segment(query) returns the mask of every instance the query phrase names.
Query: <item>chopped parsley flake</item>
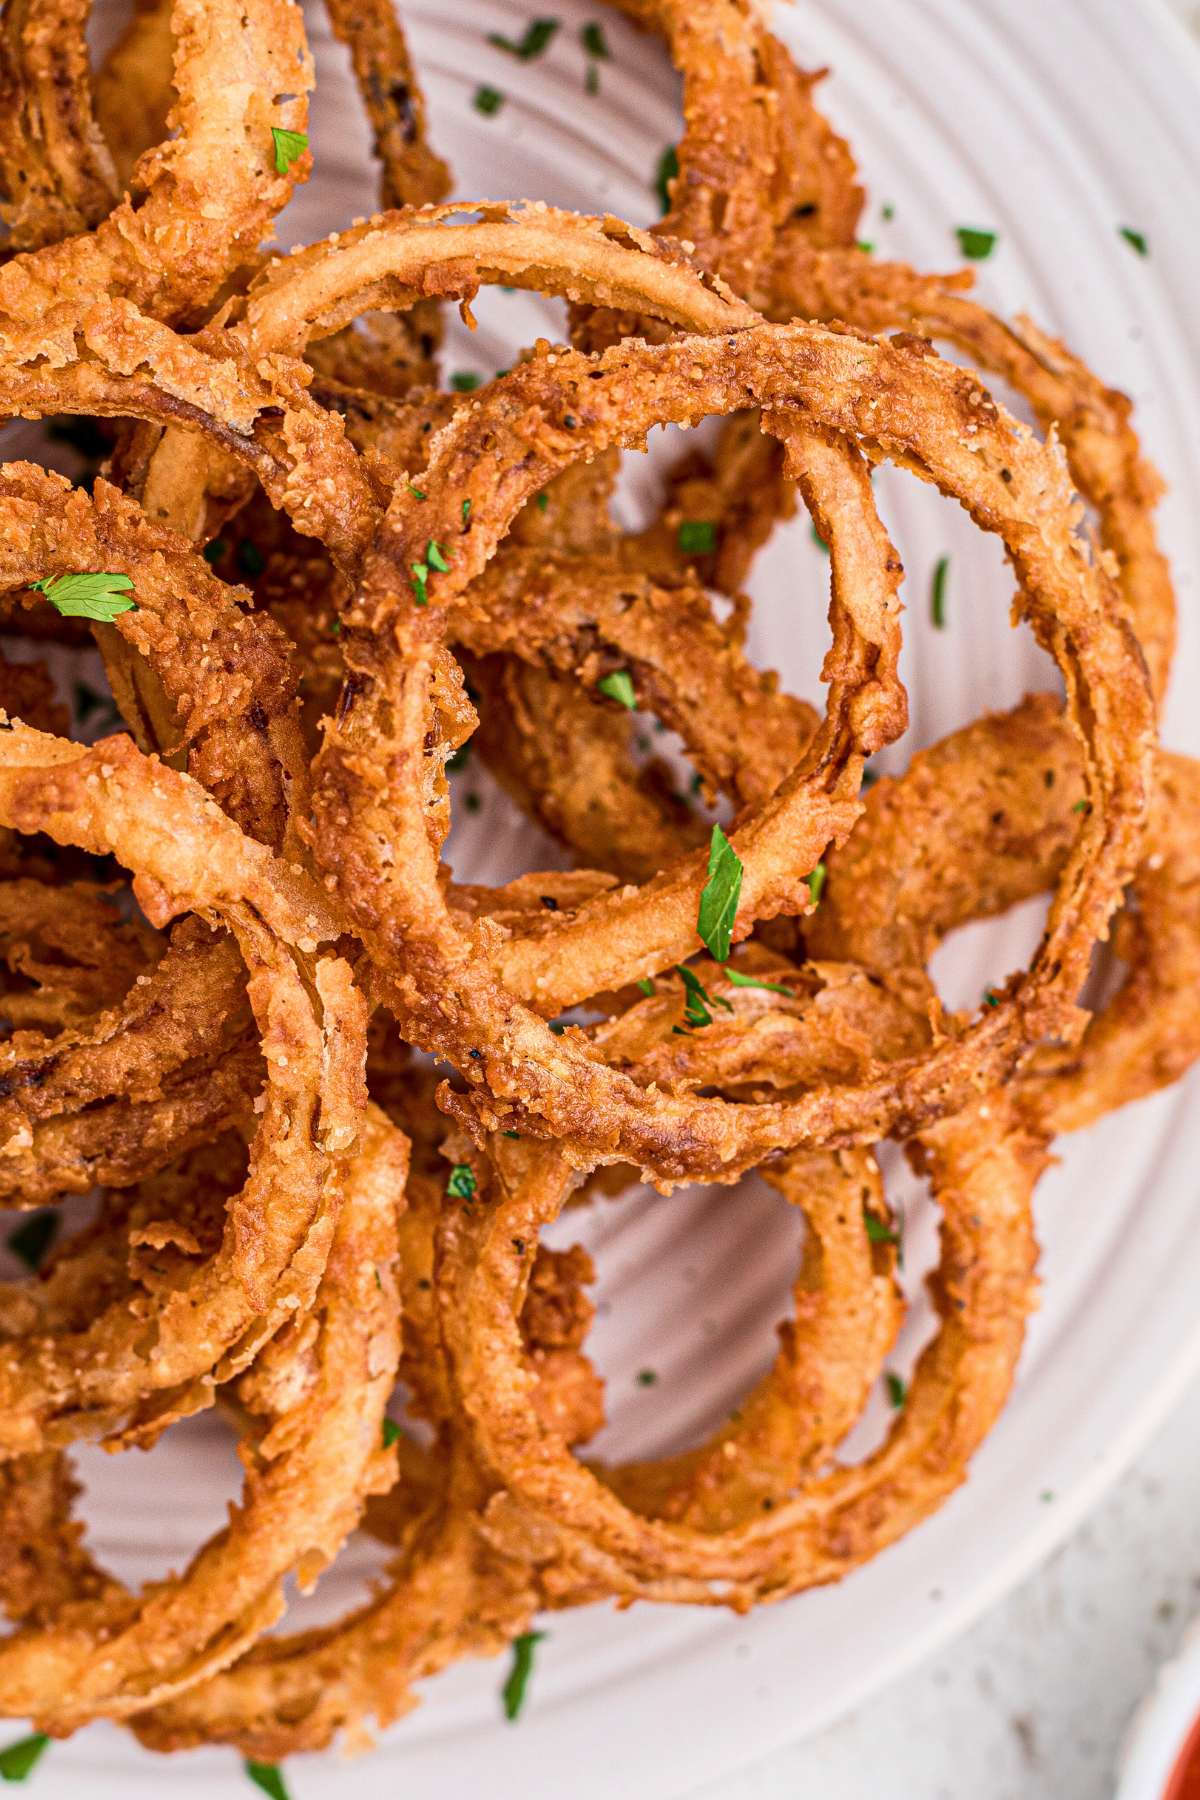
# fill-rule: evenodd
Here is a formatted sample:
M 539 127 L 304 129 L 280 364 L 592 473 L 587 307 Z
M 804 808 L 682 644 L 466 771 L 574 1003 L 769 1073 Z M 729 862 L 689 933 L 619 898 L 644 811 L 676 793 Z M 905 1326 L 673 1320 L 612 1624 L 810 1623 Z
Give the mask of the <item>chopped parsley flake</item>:
M 134 583 L 126 573 L 86 572 L 43 578 L 28 585 L 44 595 L 62 616 L 84 618 L 100 622 L 110 622 L 118 616 L 136 608 L 136 603 L 130 596 Z
M 522 1634 L 514 1639 L 512 1646 L 513 1656 L 512 1668 L 502 1690 L 503 1711 L 508 1722 L 516 1722 L 524 1705 L 533 1664 L 533 1655 L 536 1645 L 548 1635 L 544 1632 L 535 1631 Z
M 818 862 L 807 878 L 811 901 L 814 907 L 819 905 L 827 879 L 827 867 L 823 860 Z
M 273 1800 L 290 1800 L 289 1793 L 281 1771 L 277 1765 L 259 1762 L 247 1759 L 243 1766 L 247 1778 Z
M 881 210 L 881 216 L 885 222 L 891 222 L 895 216 L 895 206 L 891 203 L 885 203 Z
M 472 503 L 471 498 L 466 498 L 462 502 L 461 515 L 464 528 L 468 523 L 471 515 Z
M 415 604 L 421 608 L 428 604 L 427 582 L 430 571 L 428 563 L 424 562 L 415 562 L 410 565 L 411 571 L 411 583 L 413 590 Z
M 275 168 L 278 174 L 286 175 L 294 162 L 298 160 L 309 147 L 309 139 L 307 134 L 272 126 Z
M 591 96 L 596 96 L 600 90 L 600 82 L 597 62 L 588 62 L 585 75 L 585 90 Z
M 670 185 L 679 174 L 679 165 L 676 146 L 667 146 L 660 157 L 656 173 L 654 188 L 659 198 L 662 212 L 665 214 L 670 208 Z
M 636 1381 L 639 1386 L 648 1387 L 655 1385 L 658 1379 L 657 1372 L 651 1369 L 647 1368 L 639 1371 L 636 1376 Z
M 685 554 L 708 554 L 714 550 L 716 542 L 716 527 L 713 522 L 700 520 L 684 520 L 679 525 L 677 531 L 677 541 L 679 549 Z
M 998 233 L 989 230 L 969 227 L 959 227 L 955 229 L 959 245 L 964 256 L 971 260 L 986 260 L 994 249 L 998 240 Z
M 426 560 L 431 568 L 440 572 L 447 572 L 450 567 L 450 563 L 435 540 L 430 539 L 427 545 L 426 552 Z
M 413 484 L 407 483 L 407 490 L 413 497 L 419 501 L 425 501 L 427 497 L 425 492 Z
M 504 94 L 492 85 L 482 84 L 475 89 L 472 105 L 483 116 L 494 116 L 501 108 L 504 102 Z
M 607 674 L 596 683 L 598 691 L 632 711 L 637 711 L 637 700 L 631 676 L 627 670 L 621 669 Z
M 0 1780 L 9 1783 L 23 1782 L 27 1779 L 52 1741 L 46 1733 L 35 1732 L 0 1749 Z
M 390 1418 L 385 1418 L 382 1427 L 382 1440 L 384 1448 L 390 1448 L 399 1440 L 402 1434 L 399 1425 Z
M 931 617 L 933 625 L 936 629 L 944 629 L 946 624 L 946 592 L 950 558 L 943 556 L 937 562 L 932 579 L 931 588 Z
M 539 17 L 531 20 L 521 38 L 517 41 L 498 33 L 489 33 L 487 40 L 489 44 L 524 61 L 533 60 L 544 52 L 559 29 L 561 21 L 556 18 Z
M 867 240 L 858 240 L 855 247 L 861 252 L 869 255 L 874 253 L 876 247 L 873 241 Z
M 680 976 L 685 988 L 685 1023 L 691 1029 L 696 1029 L 712 1024 L 711 1006 L 718 1005 L 728 1011 L 733 1012 L 732 1004 L 722 997 L 710 995 L 693 971 L 682 965 L 675 965 L 675 972 Z
M 582 44 L 589 55 L 602 60 L 610 60 L 610 52 L 602 25 L 594 20 L 583 25 L 580 33 Z
M 1142 257 L 1147 257 L 1149 253 L 1148 239 L 1141 231 L 1122 225 L 1119 229 L 1121 237 Z
M 476 1177 L 470 1165 L 456 1163 L 452 1168 L 446 1190 L 447 1195 L 452 1198 L 467 1199 L 473 1197 L 477 1189 Z
M 794 998 L 794 991 L 786 986 L 746 975 L 731 966 L 727 966 L 724 972 L 732 984 L 738 987 L 760 989 L 779 994 L 789 998 Z
M 907 1389 L 904 1380 L 893 1371 L 886 1371 L 885 1378 L 888 1398 L 893 1408 L 899 1410 L 904 1406 L 907 1396 Z
M 985 989 L 982 998 L 982 1003 L 989 1008 L 997 1008 L 1000 1004 L 1000 998 L 990 987 Z
M 31 1270 L 37 1270 L 58 1233 L 60 1222 L 59 1213 L 51 1209 L 34 1213 L 8 1234 L 6 1241 L 8 1249 Z
M 707 877 L 700 899 L 697 922 L 697 933 L 717 962 L 727 962 L 732 943 L 732 932 L 743 880 L 743 864 L 719 825 L 714 824 L 711 837 Z
M 540 512 L 545 513 L 549 504 L 549 497 L 547 491 L 543 490 L 535 496 L 535 502 Z
M 868 1212 L 864 1214 L 866 1235 L 870 1242 L 894 1245 L 900 1245 L 900 1236 L 875 1214 Z
M 482 377 L 475 372 L 465 371 L 459 371 L 452 374 L 450 378 L 450 386 L 453 391 L 460 393 L 474 392 L 481 384 Z
M 636 985 L 645 996 L 650 997 L 654 995 L 655 991 L 655 986 L 653 981 L 648 978 L 642 978 L 637 981 Z

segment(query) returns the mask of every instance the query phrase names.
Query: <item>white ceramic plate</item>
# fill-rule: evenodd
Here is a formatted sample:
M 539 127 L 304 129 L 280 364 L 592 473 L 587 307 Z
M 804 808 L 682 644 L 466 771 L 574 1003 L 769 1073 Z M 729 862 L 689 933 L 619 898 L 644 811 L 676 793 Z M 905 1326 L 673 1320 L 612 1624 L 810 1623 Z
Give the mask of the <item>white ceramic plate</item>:
M 615 1792 L 668 1800 L 849 1708 L 992 1602 L 1069 1529 L 1153 1427 L 1200 1354 L 1197 1089 L 1192 1084 L 1136 1106 L 1068 1145 L 1038 1194 L 1044 1294 L 1011 1403 L 961 1491 L 935 1518 L 849 1581 L 740 1621 L 717 1613 L 597 1609 L 551 1620 L 520 1725 L 500 1719 L 500 1664 L 457 1668 L 431 1685 L 423 1706 L 366 1762 L 298 1759 L 287 1771 L 294 1796 L 598 1800 Z M 825 102 L 853 141 L 871 196 L 863 230 L 881 249 L 927 268 L 956 265 L 955 225 L 997 229 L 1000 248 L 980 272 L 981 294 L 1004 311 L 1028 310 L 1136 397 L 1146 443 L 1173 483 L 1161 517 L 1183 604 L 1181 644 L 1165 735 L 1173 745 L 1200 753 L 1200 650 L 1195 601 L 1200 562 L 1200 340 L 1195 326 L 1200 250 L 1188 199 L 1200 161 L 1199 58 L 1165 13 L 1116 0 L 895 0 L 884 10 L 849 0 L 814 0 L 777 21 L 805 64 L 832 66 Z M 769 1357 L 796 1250 L 795 1223 L 763 1188 L 633 1200 L 569 1225 L 598 1251 L 603 1305 L 593 1344 L 609 1383 L 610 1424 L 600 1448 L 622 1454 L 677 1447 L 724 1410 Z M 555 0 L 564 28 L 541 60 L 523 65 L 485 45 L 488 30 L 521 31 L 528 9 L 500 0 L 415 0 L 406 10 L 436 134 L 465 195 L 526 195 L 649 221 L 657 157 L 678 134 L 678 84 L 650 42 L 604 15 L 613 60 L 600 66 L 601 96 L 586 95 L 579 26 L 601 7 Z M 910 573 L 906 661 L 914 729 L 884 766 L 898 769 L 915 746 L 1052 680 L 1044 658 L 1006 623 L 1009 584 L 992 549 L 953 510 L 910 480 L 885 476 L 878 488 Z M 220 1423 L 206 1418 L 176 1432 L 149 1459 L 82 1455 L 95 1541 L 123 1575 L 140 1578 L 181 1562 L 236 1490 L 234 1465 Z M 39 1793 L 108 1799 L 167 1791 L 236 1797 L 248 1792 L 235 1758 L 220 1751 L 163 1763 L 104 1726 L 52 1750 L 35 1777 Z M 364 131 L 339 53 L 313 17 L 320 79 L 312 134 L 318 175 L 284 219 L 286 242 L 304 241 L 373 208 Z M 754 654 L 811 694 L 823 642 L 822 561 L 800 524 L 774 542 L 755 576 Z M 464 775 L 485 806 L 452 847 L 459 872 L 496 877 L 553 856 L 474 773 Z M 1037 930 L 1036 908 L 949 945 L 938 968 L 952 999 L 971 999 L 1022 960 Z M 447 365 L 492 371 L 556 318 L 527 295 L 485 297 L 477 339 L 455 338 Z M 893 1193 L 905 1206 L 913 1314 L 896 1365 L 906 1367 L 929 1327 L 918 1284 L 933 1255 L 936 1222 L 912 1178 L 893 1168 Z M 951 555 L 948 629 L 929 628 L 927 594 L 935 559 Z M 323 1617 L 354 1596 L 341 1564 L 317 1600 Z M 470 103 L 480 81 L 505 90 L 504 108 L 486 119 Z M 1142 261 L 1118 234 L 1122 224 L 1145 232 L 1152 254 Z M 634 1379 L 647 1366 L 659 1373 L 652 1389 Z

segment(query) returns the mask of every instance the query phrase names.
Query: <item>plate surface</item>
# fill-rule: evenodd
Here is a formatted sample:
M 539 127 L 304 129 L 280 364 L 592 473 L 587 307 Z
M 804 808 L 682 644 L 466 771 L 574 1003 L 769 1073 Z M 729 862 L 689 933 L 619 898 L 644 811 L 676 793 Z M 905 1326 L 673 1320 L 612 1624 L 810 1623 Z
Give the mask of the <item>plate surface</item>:
M 297 1759 L 287 1770 L 295 1799 L 391 1796 L 598 1800 L 615 1792 L 666 1800 L 829 1720 L 965 1624 L 1062 1538 L 1149 1432 L 1200 1358 L 1197 1087 L 1192 1083 L 1135 1106 L 1063 1149 L 1037 1195 L 1044 1291 L 1010 1405 L 958 1495 L 931 1521 L 850 1580 L 740 1621 L 715 1612 L 596 1609 L 551 1620 L 521 1724 L 508 1728 L 498 1713 L 499 1663 L 456 1669 L 429 1686 L 423 1706 L 367 1761 Z M 1194 326 L 1200 246 L 1181 205 L 1184 176 L 1200 166 L 1199 57 L 1167 15 L 1118 0 L 1058 0 L 1053 8 L 993 0 L 891 0 L 886 32 L 870 33 L 857 0 L 782 9 L 776 25 L 806 65 L 830 64 L 825 102 L 854 145 L 871 198 L 862 228 L 881 250 L 927 268 L 956 266 L 956 224 L 996 229 L 1000 246 L 980 272 L 980 295 L 1004 312 L 1028 311 L 1137 399 L 1144 440 L 1172 483 L 1161 521 L 1180 587 L 1182 637 L 1164 735 L 1172 746 L 1200 753 L 1200 632 L 1195 609 L 1200 565 L 1200 340 Z M 599 1448 L 619 1454 L 678 1448 L 723 1412 L 769 1358 L 797 1249 L 796 1223 L 763 1186 L 639 1197 L 573 1219 L 554 1241 L 583 1237 L 598 1255 L 602 1309 L 592 1343 L 609 1384 L 610 1422 Z M 416 0 L 405 10 L 439 148 L 451 160 L 462 195 L 527 195 L 649 222 L 657 158 L 678 133 L 678 84 L 654 47 L 619 20 L 603 19 L 613 58 L 600 66 L 600 98 L 586 95 L 579 27 L 601 9 L 562 0 L 563 29 L 542 59 L 524 65 L 485 44 L 488 31 L 520 32 L 527 10 L 499 0 Z M 1006 624 L 1010 584 L 992 548 L 938 496 L 888 472 L 877 487 L 909 572 L 906 665 L 914 728 L 881 765 L 897 770 L 919 744 L 1053 680 L 1037 648 Z M 131 1579 L 176 1566 L 221 1517 L 237 1482 L 221 1424 L 205 1418 L 171 1434 L 150 1459 L 80 1457 L 97 1548 Z M 340 53 L 313 13 L 320 82 L 311 129 L 318 174 L 282 220 L 284 242 L 306 241 L 373 209 L 366 136 Z M 55 1748 L 36 1773 L 39 1794 L 109 1799 L 174 1790 L 216 1796 L 252 1793 L 227 1752 L 161 1762 L 105 1726 Z M 778 535 L 756 571 L 752 653 L 810 695 L 823 646 L 823 564 L 801 522 Z M 456 779 L 484 805 L 451 845 L 458 873 L 492 879 L 560 859 L 471 771 Z M 951 1001 L 969 1001 L 1024 959 L 1038 927 L 1037 909 L 958 936 L 937 967 Z M 492 372 L 561 316 L 526 295 L 484 297 L 478 335 L 452 334 L 446 366 Z M 936 1220 L 920 1188 L 892 1158 L 890 1191 L 905 1209 L 912 1314 L 895 1361 L 905 1370 L 929 1329 L 919 1283 L 935 1252 Z M 951 556 L 947 629 L 931 630 L 927 596 L 933 566 Z M 358 1591 L 338 1566 L 319 1594 L 317 1617 L 340 1610 Z M 479 82 L 504 89 L 502 110 L 485 118 L 470 103 Z M 1151 256 L 1141 260 L 1118 235 L 1123 224 L 1146 233 Z M 646 476 L 623 496 L 632 521 Z

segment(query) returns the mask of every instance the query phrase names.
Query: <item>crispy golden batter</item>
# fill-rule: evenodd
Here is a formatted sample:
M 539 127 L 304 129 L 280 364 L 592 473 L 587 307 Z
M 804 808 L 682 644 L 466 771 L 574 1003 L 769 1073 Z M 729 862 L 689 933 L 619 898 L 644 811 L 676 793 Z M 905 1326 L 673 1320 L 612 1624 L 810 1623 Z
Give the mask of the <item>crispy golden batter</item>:
M 746 1609 L 842 1577 L 930 1514 L 959 1483 L 1007 1397 L 1036 1287 L 1030 1200 L 1056 1134 L 1175 1079 L 1200 1053 L 1200 767 L 1158 746 L 1154 722 L 1174 651 L 1174 595 L 1153 527 L 1159 480 L 1142 457 L 1126 400 L 1026 321 L 1009 327 L 968 296 L 969 276 L 924 276 L 855 245 L 863 197 L 851 153 L 753 0 L 618 0 L 628 17 L 663 38 L 683 81 L 683 132 L 652 231 L 530 202 L 452 202 L 391 0 L 328 0 L 374 139 L 383 211 L 284 257 L 261 246 L 296 180 L 305 178 L 309 58 L 293 0 L 142 0 L 92 88 L 79 0 L 1 0 L 0 414 L 108 421 L 83 489 L 28 462 L 0 466 L 0 625 L 48 661 L 0 660 L 0 1192 L 31 1274 L 0 1289 L 0 1709 L 60 1735 L 107 1716 L 159 1751 L 221 1742 L 260 1762 L 369 1736 L 416 1705 L 418 1682 L 459 1658 L 498 1653 L 544 1608 L 637 1598 Z M 544 1226 L 642 1175 L 663 1190 L 755 1169 L 805 1218 L 805 1237 L 775 1360 L 723 1424 L 687 1449 L 614 1467 L 582 1457 L 605 1420 L 604 1386 L 589 1356 L 591 1257 L 540 1243 Z M 864 759 L 903 733 L 898 558 L 875 508 L 869 475 L 888 460 L 934 485 L 1001 541 L 1027 621 L 1067 687 L 974 722 L 863 793 Z M 130 1451 L 217 1401 L 233 1421 L 246 1474 L 242 1502 L 182 1571 L 132 1593 L 90 1556 L 65 1448 L 85 1436 Z M 799 495 L 831 553 L 826 707 L 816 710 L 747 658 L 750 563 Z M 942 1215 L 934 1329 L 880 1444 L 859 1461 L 838 1456 L 876 1387 L 903 1318 L 900 1235 L 875 1156 L 881 1138 L 898 1138 Z M 491 888 L 449 876 L 450 776 L 477 757 L 580 861 Z M 474 391 L 436 391 L 440 313 L 494 283 L 567 302 L 572 345 L 513 346 L 509 370 Z M 928 967 L 946 933 L 1047 891 L 1051 912 L 1028 970 L 989 990 L 977 1018 L 942 1009 Z M 360 1524 L 390 1551 L 385 1578 L 339 1622 L 277 1637 L 288 1578 L 308 1587 Z M 650 722 L 674 729 L 742 867 L 725 963 L 699 954 L 709 827 L 655 747 Z M 621 531 L 620 453 L 711 416 L 711 448 L 677 455 L 648 526 Z M 66 698 L 94 640 L 127 732 L 72 744 Z M 930 343 L 942 340 L 1019 393 L 1046 437 L 1028 431 Z M 74 577 L 128 576 L 132 606 L 60 617 Z M 1081 1003 L 1095 951 L 1110 932 L 1124 978 L 1095 1014 Z M 1071 483 L 1093 512 L 1101 554 L 1092 556 Z M 58 1221 L 17 1215 L 65 1199 Z

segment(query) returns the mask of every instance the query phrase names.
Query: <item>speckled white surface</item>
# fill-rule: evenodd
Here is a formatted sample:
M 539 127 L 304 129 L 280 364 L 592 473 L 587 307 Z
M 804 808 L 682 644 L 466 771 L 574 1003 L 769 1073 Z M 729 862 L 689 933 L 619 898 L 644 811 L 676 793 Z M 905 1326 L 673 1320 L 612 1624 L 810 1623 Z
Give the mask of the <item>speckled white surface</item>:
M 827 1730 L 696 1792 L 693 1800 L 860 1800 L 868 1794 L 875 1800 L 1108 1800 L 1114 1792 L 1121 1742 L 1136 1708 L 1200 1611 L 1200 1382 L 1160 1429 L 1152 1443 L 1081 1528 L 1013 1593 L 941 1652 Z M 1171 0 L 1175 10 L 1200 34 L 1200 5 L 1194 0 Z M 1200 171 L 1180 180 L 1182 206 Z
M 1035 1574 L 949 1647 L 834 1726 L 734 1776 L 696 1791 L 695 1800 L 863 1800 L 1108 1800 L 1113 1793 L 1118 1745 L 1132 1713 L 1164 1659 L 1173 1654 L 1200 1602 L 1200 1386 L 1196 1387 L 1085 1525 Z

